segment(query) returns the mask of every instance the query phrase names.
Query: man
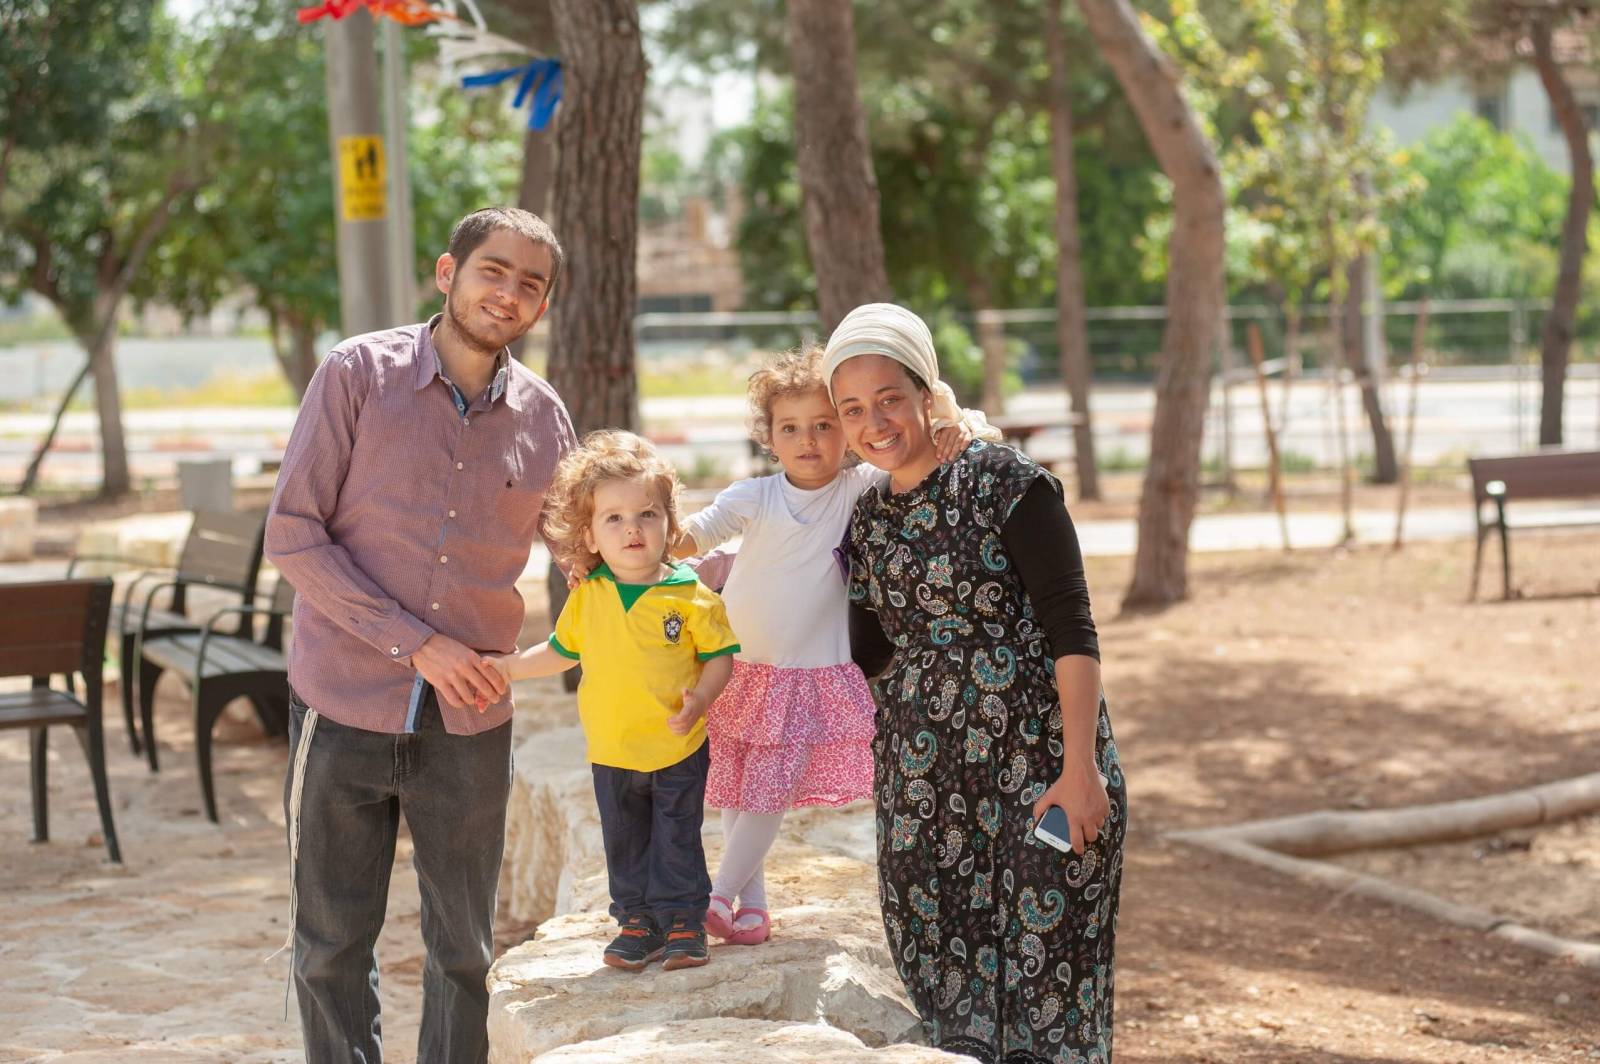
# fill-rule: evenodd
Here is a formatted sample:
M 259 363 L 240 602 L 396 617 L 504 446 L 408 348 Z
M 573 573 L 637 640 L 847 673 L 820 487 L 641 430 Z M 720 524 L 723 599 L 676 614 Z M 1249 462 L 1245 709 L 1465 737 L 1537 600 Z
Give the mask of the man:
M 285 790 L 291 853 L 292 966 L 309 1064 L 382 1060 L 375 941 L 384 919 L 399 818 L 404 815 L 412 835 L 427 956 L 418 1060 L 451 1064 L 486 1060 L 487 973 L 511 768 L 511 703 L 506 683 L 483 655 L 512 651 L 525 613 L 516 585 L 538 533 L 542 500 L 559 460 L 576 442 L 566 409 L 549 385 L 509 356 L 506 345 L 527 333 L 545 312 L 564 254 L 550 226 L 524 210 L 489 207 L 458 221 L 435 270 L 445 309 L 428 322 L 350 338 L 334 348 L 312 379 L 287 448 L 266 530 L 266 554 L 298 592 L 290 663 L 292 759 Z

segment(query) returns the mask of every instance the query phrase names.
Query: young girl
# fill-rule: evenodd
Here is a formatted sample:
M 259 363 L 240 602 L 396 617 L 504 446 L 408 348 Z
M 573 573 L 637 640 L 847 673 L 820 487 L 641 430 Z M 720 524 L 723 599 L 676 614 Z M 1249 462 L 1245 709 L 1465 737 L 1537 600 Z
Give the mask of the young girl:
M 712 887 L 705 927 L 733 944 L 765 942 L 770 932 L 762 866 L 788 808 L 815 805 L 837 806 L 872 795 L 874 704 L 861 670 L 851 662 L 845 576 L 837 552 L 857 500 L 880 473 L 867 464 L 844 467 L 845 441 L 821 373 L 822 348 L 811 347 L 786 354 L 749 379 L 754 438 L 782 465 L 782 473 L 732 483 L 707 508 L 688 519 L 673 552 L 678 557 L 705 552 L 738 535 L 744 537 L 722 595 L 741 643 L 728 687 L 708 712 L 711 766 L 705 801 L 721 809 L 726 851 Z M 954 458 L 987 424 L 975 413 L 969 422 L 949 427 L 940 433 L 940 459 Z
M 549 640 L 520 653 L 490 659 L 510 680 L 555 674 L 584 663 L 577 702 L 592 768 L 606 856 L 612 915 L 623 927 L 604 953 L 605 964 L 636 972 L 660 955 L 665 969 L 704 965 L 708 959 L 702 919 L 711 889 L 701 840 L 708 755 L 703 715 L 729 680 L 733 653 L 739 650 L 719 596 L 699 583 L 690 568 L 667 564 L 668 545 L 678 537 L 678 478 L 649 443 L 629 432 L 594 432 L 561 461 L 546 501 L 546 533 L 560 560 L 589 572 L 567 600 Z

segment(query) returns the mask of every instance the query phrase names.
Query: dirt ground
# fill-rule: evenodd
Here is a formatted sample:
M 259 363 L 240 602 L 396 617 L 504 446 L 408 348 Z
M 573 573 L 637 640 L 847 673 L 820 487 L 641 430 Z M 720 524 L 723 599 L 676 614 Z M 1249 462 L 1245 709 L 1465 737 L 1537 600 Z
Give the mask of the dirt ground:
M 1169 831 L 1328 808 L 1376 808 L 1475 796 L 1594 771 L 1600 752 L 1600 691 L 1593 660 L 1600 643 L 1600 535 L 1522 536 L 1516 564 L 1528 598 L 1466 604 L 1470 544 L 1423 544 L 1405 550 L 1194 556 L 1190 601 L 1158 615 L 1117 617 L 1128 559 L 1090 560 L 1115 730 L 1130 781 L 1131 815 L 1118 950 L 1118 1062 L 1534 1062 L 1600 1059 L 1600 975 L 1408 912 L 1312 887 L 1165 839 Z M 128 752 L 119 712 L 107 716 L 112 785 L 127 866 L 106 864 L 81 756 L 64 734 L 52 746 L 52 843 L 30 845 L 25 738 L 0 732 L 0 999 L 0 1061 L 285 1061 L 297 1059 L 297 1023 L 284 1017 L 284 959 L 262 962 L 282 941 L 287 905 L 280 791 L 285 752 L 242 717 L 219 729 L 220 827 L 202 818 L 181 685 L 165 681 L 158 711 L 163 771 L 154 777 Z M 1566 934 L 1599 940 L 1594 818 L 1501 839 L 1354 858 L 1406 881 L 1446 891 Z M 380 947 L 390 1061 L 412 1061 L 420 991 L 416 883 L 402 850 Z M 524 730 L 567 714 L 569 703 L 548 684 L 520 716 Z M 506 927 L 501 940 L 518 942 L 529 929 Z

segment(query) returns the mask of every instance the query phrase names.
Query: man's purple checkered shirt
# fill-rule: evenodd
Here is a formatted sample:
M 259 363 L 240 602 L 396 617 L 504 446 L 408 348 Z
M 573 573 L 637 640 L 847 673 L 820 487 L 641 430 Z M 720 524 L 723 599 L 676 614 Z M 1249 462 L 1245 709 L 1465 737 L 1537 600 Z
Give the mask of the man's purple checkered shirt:
M 460 410 L 440 366 L 431 336 L 434 320 L 348 339 L 333 350 L 313 377 L 288 443 L 266 529 L 266 555 L 297 590 L 289 673 L 294 691 L 320 714 L 339 724 L 393 734 L 411 730 L 425 685 L 408 658 L 436 631 L 485 654 L 513 651 L 524 617 L 524 603 L 515 586 L 539 531 L 542 502 L 559 460 L 576 442 L 563 402 L 546 382 L 505 354 L 492 388 Z M 512 708 L 509 696 L 483 713 L 439 703 L 448 732 L 474 734 L 507 722 Z

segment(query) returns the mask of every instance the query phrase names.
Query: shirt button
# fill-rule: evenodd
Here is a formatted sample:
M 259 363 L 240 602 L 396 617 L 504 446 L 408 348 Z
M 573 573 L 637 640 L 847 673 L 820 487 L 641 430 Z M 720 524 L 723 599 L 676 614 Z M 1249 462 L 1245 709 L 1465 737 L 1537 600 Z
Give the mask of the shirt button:
M 440 608 L 440 604 L 436 602 L 431 604 L 431 609 L 436 611 Z
M 448 556 L 444 555 L 439 556 L 439 563 L 444 564 L 448 562 Z
M 448 512 L 448 517 L 453 518 L 457 517 L 457 512 L 453 509 Z
M 464 469 L 464 464 L 460 462 L 457 462 L 456 465 L 457 470 L 461 470 Z
M 399 655 L 399 646 L 395 646 L 391 648 L 391 655 Z

